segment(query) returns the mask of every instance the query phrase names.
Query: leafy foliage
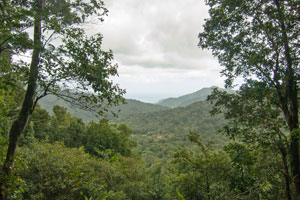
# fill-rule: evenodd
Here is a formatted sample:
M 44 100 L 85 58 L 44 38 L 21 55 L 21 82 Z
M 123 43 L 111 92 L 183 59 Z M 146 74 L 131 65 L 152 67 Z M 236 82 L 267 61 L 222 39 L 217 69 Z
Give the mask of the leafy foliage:
M 117 65 L 112 63 L 113 58 L 112 51 L 102 51 L 102 36 L 100 33 L 90 36 L 85 33 L 85 29 L 80 26 L 88 21 L 89 18 L 94 18 L 102 21 L 107 12 L 102 1 L 79 1 L 33 0 L 31 1 L 1 1 L 0 6 L 1 17 L 0 50 L 0 56 L 6 61 L 1 68 L 1 75 L 12 74 L 16 72 L 23 77 L 27 87 L 25 93 L 20 111 L 12 125 L 9 131 L 9 136 L 7 154 L 1 170 L 1 175 L 5 176 L 9 176 L 14 166 L 14 156 L 16 151 L 18 140 L 23 131 L 26 127 L 27 123 L 39 100 L 49 94 L 54 94 L 67 101 L 80 106 L 83 108 L 93 110 L 97 107 L 100 115 L 107 110 L 106 106 L 115 105 L 124 100 L 122 96 L 125 92 L 110 80 L 110 77 L 117 75 Z M 9 187 L 6 180 L 0 177 L 0 199 L 3 200 L 7 199 Z M 29 62 L 21 56 L 19 60 L 10 58 L 20 52 L 31 54 L 31 61 Z M 25 30 L 31 28 L 33 29 L 32 40 Z M 75 91 L 70 95 L 71 89 Z
M 36 140 L 53 143 L 58 142 L 63 142 L 66 146 L 71 148 L 76 147 L 84 147 L 86 152 L 99 157 L 112 156 L 118 153 L 124 156 L 130 156 L 133 148 L 136 144 L 131 140 L 129 138 L 132 132 L 125 124 L 115 125 L 116 124 L 111 124 L 106 120 L 102 120 L 98 122 L 91 122 L 86 124 L 80 119 L 70 115 L 65 108 L 56 105 L 53 110 L 55 116 L 50 116 L 46 110 L 37 107 L 32 116 L 30 121 L 30 125 L 26 130 L 24 135 L 20 140 L 20 145 L 29 145 Z
M 0 164 L 4 166 L 0 178 L 1 199 L 106 199 L 110 200 L 129 199 L 133 200 L 164 199 L 199 199 L 203 200 L 224 199 L 252 200 L 257 199 L 279 199 L 296 200 L 300 197 L 299 160 L 299 28 L 299 4 L 296 0 L 286 1 L 272 0 L 257 1 L 208 0 L 210 16 L 205 25 L 205 32 L 199 34 L 199 46 L 211 49 L 225 68 L 221 73 L 227 77 L 226 84 L 229 88 L 234 85 L 233 81 L 241 75 L 245 82 L 236 94 L 215 90 L 209 98 L 214 106 L 207 102 L 190 103 L 199 100 L 201 91 L 176 99 L 163 101 L 168 107 L 185 106 L 172 109 L 130 100 L 128 105 L 115 108 L 124 110 L 116 120 L 119 124 L 111 124 L 108 120 L 90 121 L 73 116 L 63 107 L 54 105 L 52 115 L 37 105 L 37 101 L 50 94 L 77 105 L 84 109 L 103 113 L 109 110 L 108 106 L 117 104 L 123 101 L 122 94 L 126 92 L 110 81 L 110 76 L 117 76 L 117 65 L 113 63 L 112 51 L 102 51 L 102 35 L 87 36 L 80 25 L 95 17 L 102 21 L 107 12 L 102 1 L 37 0 L 32 1 L 0 1 L 0 8 L 0 62 Z M 32 51 L 32 63 L 13 60 L 11 56 Z M 16 145 L 18 138 L 26 124 L 25 134 L 20 138 L 18 155 L 14 155 L 15 147 L 11 148 L 10 144 Z M 217 129 L 223 127 L 222 131 L 233 141 L 216 134 Z M 34 26 L 34 37 L 32 40 L 25 30 Z M 8 130 L 14 118 L 18 119 L 11 129 L 11 136 L 7 138 Z M 10 152 L 3 163 L 7 146 Z M 23 105 L 24 87 L 27 83 L 27 88 Z M 211 109 L 213 114 L 224 114 L 211 117 L 209 113 Z M 204 96 L 211 92 L 211 88 L 204 91 Z M 16 170 L 11 172 L 14 161 Z
M 185 199 L 230 199 L 255 199 L 259 198 L 266 199 L 285 199 L 284 183 L 280 168 L 280 157 L 276 152 L 272 152 L 267 149 L 248 146 L 238 143 L 231 143 L 224 147 L 224 150 L 215 150 L 213 146 L 209 143 L 204 143 L 201 139 L 198 134 L 194 133 L 190 135 L 191 141 L 197 143 L 200 151 L 191 150 L 185 148 L 181 148 L 175 153 L 171 163 L 169 164 L 170 182 L 169 184 L 170 188 L 168 196 L 171 199 L 176 197 L 176 191 L 179 191 Z
M 225 124 L 225 119 L 221 116 L 211 117 L 209 112 L 212 105 L 207 102 L 198 102 L 186 107 L 181 107 L 163 111 L 137 114 L 124 117 L 120 116 L 117 121 L 127 124 L 133 131 L 133 138 L 138 144 L 138 150 L 143 152 L 143 156 L 146 158 L 148 163 L 152 163 L 156 159 L 166 162 L 166 158 L 170 158 L 173 153 L 178 147 L 184 145 L 189 146 L 193 145 L 188 140 L 188 134 L 192 131 L 200 133 L 205 140 L 212 140 L 220 147 L 224 145 L 227 141 L 223 136 L 217 134 L 217 130 Z
M 151 186 L 147 184 L 149 172 L 143 167 L 143 163 L 133 158 L 128 158 L 116 155 L 109 160 L 102 160 L 85 153 L 82 148 L 78 149 L 74 148 L 67 148 L 58 143 L 52 144 L 34 143 L 28 148 L 22 148 L 22 156 L 26 161 L 28 166 L 27 170 L 22 169 L 16 170 L 26 183 L 25 191 L 23 195 L 23 199 L 106 199 L 110 200 L 129 199 L 135 200 L 144 199 L 148 199 Z

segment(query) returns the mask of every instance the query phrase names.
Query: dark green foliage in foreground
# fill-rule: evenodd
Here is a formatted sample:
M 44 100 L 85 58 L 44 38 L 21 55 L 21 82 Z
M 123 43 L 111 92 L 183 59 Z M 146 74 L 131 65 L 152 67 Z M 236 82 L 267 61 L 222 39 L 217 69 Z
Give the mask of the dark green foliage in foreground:
M 80 119 L 71 115 L 67 112 L 66 108 L 55 106 L 53 110 L 55 116 L 50 116 L 47 111 L 38 107 L 33 114 L 28 127 L 25 132 L 24 137 L 21 138 L 20 145 L 28 145 L 34 140 L 50 142 L 50 143 L 61 142 L 65 144 L 66 146 L 71 148 L 76 147 L 78 148 L 82 146 L 84 147 L 86 152 L 92 155 L 103 157 L 103 152 L 110 151 L 112 156 L 113 154 L 118 153 L 124 156 L 130 156 L 132 151 L 131 149 L 135 146 L 135 142 L 129 140 L 132 131 L 124 124 L 117 125 L 111 124 L 106 120 L 102 120 L 98 122 L 91 122 L 86 124 Z
M 224 68 L 221 73 L 226 77 L 226 86 L 232 87 L 236 78 L 241 77 L 245 80 L 239 95 L 227 95 L 217 94 L 216 98 L 218 105 L 227 107 L 224 111 L 227 118 L 231 120 L 230 125 L 225 128 L 225 132 L 233 136 L 247 140 L 251 139 L 263 147 L 274 148 L 281 154 L 283 164 L 282 169 L 285 175 L 286 199 L 300 199 L 300 171 L 299 140 L 300 136 L 299 111 L 299 71 L 300 57 L 299 53 L 300 41 L 299 33 L 300 29 L 299 21 L 300 15 L 299 0 L 290 0 L 286 1 L 276 0 L 264 0 L 238 1 L 226 0 L 220 1 L 208 0 L 210 18 L 206 20 L 203 32 L 199 34 L 199 47 L 212 50 L 213 54 L 218 57 L 219 62 Z
M 24 135 L 20 140 L 20 145 L 16 160 L 16 170 L 11 175 L 7 181 L 10 186 L 7 191 L 8 198 L 23 199 L 107 199 L 115 200 L 124 199 L 140 200 L 141 199 L 154 199 L 162 197 L 165 193 L 163 184 L 161 180 L 161 171 L 153 167 L 153 170 L 145 167 L 145 162 L 133 155 L 132 149 L 136 143 L 128 139 L 132 131 L 124 124 L 117 125 L 111 124 L 104 120 L 97 123 L 93 122 L 86 124 L 81 120 L 70 115 L 65 108 L 57 106 L 54 109 L 55 116 L 50 116 L 45 110 L 38 107 L 33 114 Z M 7 140 L 1 136 L 1 158 L 5 157 L 5 149 L 7 146 Z
M 137 141 L 144 145 L 138 147 L 139 153 L 134 148 L 134 144 L 129 138 L 131 131 L 125 124 L 115 125 L 104 120 L 87 124 L 78 118 L 70 115 L 65 108 L 57 106 L 54 109 L 54 116 L 50 116 L 45 110 L 38 107 L 33 114 L 25 135 L 21 138 L 20 149 L 16 159 L 16 171 L 11 175 L 10 180 L 11 185 L 9 193 L 17 199 L 83 199 L 88 198 L 114 200 L 124 199 L 141 200 L 155 200 L 192 199 L 210 200 L 237 199 L 242 200 L 271 199 L 286 199 L 285 190 L 284 172 L 281 167 L 283 163 L 280 155 L 276 149 L 272 149 L 255 144 L 231 143 L 226 145 L 223 149 L 210 142 L 200 134 L 193 132 L 185 137 L 190 147 L 179 147 L 180 143 L 174 142 L 166 135 L 160 139 L 156 137 L 150 142 L 148 137 L 142 136 Z M 140 154 L 141 153 L 148 163 L 133 155 Z M 1 148 L 3 154 L 6 146 L 4 137 Z M 193 149 L 191 144 L 188 140 L 193 141 Z M 137 134 L 131 139 L 137 139 Z
M 185 148 L 178 149 L 173 158 L 169 166 L 170 172 L 168 198 L 173 199 L 177 198 L 176 191 L 180 193 L 185 199 L 194 200 L 207 200 L 212 199 L 216 200 L 233 199 L 245 200 L 268 199 L 286 199 L 284 184 L 284 178 L 280 166 L 281 159 L 278 154 L 263 148 L 254 145 L 250 146 L 238 143 L 230 143 L 222 150 L 215 150 L 211 144 L 202 141 L 197 134 L 191 134 L 190 139 L 198 144 L 199 151 L 198 152 Z
M 152 197 L 158 194 L 159 188 L 153 184 L 153 180 L 151 177 L 151 171 L 145 168 L 143 162 L 133 157 L 124 157 L 116 154 L 110 159 L 100 159 L 92 156 L 84 152 L 83 148 L 68 148 L 61 144 L 57 143 L 53 144 L 41 143 L 34 142 L 30 146 L 20 148 L 16 158 L 19 164 L 16 167 L 14 184 L 16 189 L 9 198 L 14 199 L 32 199 L 41 200 L 56 199 L 60 200 L 67 199 L 98 199 L 117 200 L 124 199 L 141 200 L 156 199 Z

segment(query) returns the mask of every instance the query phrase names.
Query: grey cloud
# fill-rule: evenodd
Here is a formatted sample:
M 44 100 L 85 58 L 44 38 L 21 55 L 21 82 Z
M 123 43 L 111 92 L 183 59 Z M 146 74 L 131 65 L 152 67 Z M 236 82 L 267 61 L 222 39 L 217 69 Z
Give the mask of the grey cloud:
M 207 9 L 204 4 L 204 0 L 106 0 L 109 11 L 109 15 L 101 25 L 94 27 L 94 31 L 100 31 L 104 37 L 104 48 L 113 50 L 116 62 L 119 64 L 119 76 L 112 79 L 121 85 L 120 86 L 127 89 L 127 98 L 134 98 L 153 102 L 159 99 L 168 97 L 181 95 L 196 91 L 203 87 L 209 87 L 213 85 L 221 87 L 223 86 L 224 77 L 220 77 L 220 72 L 221 68 L 216 58 L 212 57 L 211 52 L 198 48 L 198 33 L 203 30 L 202 26 L 204 22 L 204 18 L 208 16 Z
M 204 5 L 204 1 L 198 0 L 111 0 L 107 5 L 110 10 L 109 16 L 103 26 L 104 41 L 107 47 L 111 48 L 114 52 L 117 62 L 128 65 L 138 65 L 142 67 L 149 68 L 163 67 L 172 68 L 196 68 L 200 67 L 207 68 L 201 64 L 204 60 L 210 59 L 215 60 L 208 51 L 203 51 L 197 47 L 198 40 L 197 37 L 198 32 L 202 29 L 202 25 L 205 17 L 207 17 L 207 9 Z

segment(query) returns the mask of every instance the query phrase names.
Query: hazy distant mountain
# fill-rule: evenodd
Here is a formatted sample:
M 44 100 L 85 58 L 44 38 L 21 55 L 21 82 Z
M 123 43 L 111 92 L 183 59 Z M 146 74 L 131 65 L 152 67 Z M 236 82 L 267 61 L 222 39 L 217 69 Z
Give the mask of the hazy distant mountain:
M 73 106 L 66 102 L 60 99 L 53 95 L 48 95 L 39 100 L 39 105 L 43 108 L 47 110 L 50 114 L 53 114 L 53 110 L 52 110 L 55 105 L 61 106 L 67 108 L 68 112 L 72 115 L 82 119 L 85 121 L 97 121 L 99 120 L 99 116 L 98 118 L 95 113 L 81 109 L 77 107 Z
M 146 103 L 136 100 L 128 99 L 126 104 L 121 105 L 111 108 L 111 111 L 117 114 L 121 118 L 123 118 L 130 115 L 148 113 L 153 113 L 153 112 L 169 110 L 170 108 L 183 107 L 193 104 L 193 103 L 206 100 L 207 96 L 212 93 L 212 90 L 217 87 L 212 87 L 208 88 L 204 88 L 196 92 L 175 98 L 170 98 L 159 101 L 157 104 Z M 41 107 L 46 109 L 50 113 L 52 113 L 52 108 L 56 105 L 62 106 L 67 108 L 67 109 L 70 114 L 80 118 L 86 121 L 92 121 L 90 120 L 98 121 L 100 118 L 95 115 L 95 113 L 77 108 L 63 101 L 64 100 L 57 99 L 57 97 L 52 95 L 48 95 L 40 100 L 39 103 Z M 111 113 L 107 113 L 108 118 L 112 119 L 113 117 Z M 223 90 L 225 89 L 220 89 Z
M 141 113 L 155 112 L 158 111 L 167 110 L 170 108 L 159 105 L 149 103 L 145 103 L 137 100 L 131 99 L 127 99 L 127 104 L 120 105 L 113 108 L 111 109 L 115 112 L 116 112 L 120 113 L 117 115 L 122 116 L 124 116 Z
M 175 98 L 169 98 L 160 100 L 157 104 L 163 106 L 171 108 L 179 107 L 182 106 L 182 107 L 187 106 L 193 103 L 206 100 L 208 95 L 210 95 L 214 88 L 217 88 L 221 90 L 226 90 L 213 86 L 213 87 L 207 88 L 203 88 L 193 93 L 185 95 Z M 232 92 L 234 91 L 228 90 L 225 91 Z
M 76 107 L 72 106 L 64 101 L 57 98 L 57 97 L 52 95 L 48 95 L 40 100 L 39 103 L 41 107 L 46 109 L 49 113 L 52 113 L 52 110 L 55 105 L 57 105 L 65 107 L 71 115 L 78 117 L 84 120 L 85 121 L 98 121 L 100 118 L 95 115 L 95 113 L 88 111 L 83 110 Z M 145 103 L 137 100 L 127 99 L 127 104 L 125 104 L 114 107 L 111 108 L 111 111 L 115 113 L 119 116 L 123 116 L 141 113 L 153 112 L 158 111 L 170 109 L 168 107 L 164 107 L 159 105 L 149 104 L 151 103 Z M 111 113 L 107 113 L 107 117 L 111 118 L 113 117 Z

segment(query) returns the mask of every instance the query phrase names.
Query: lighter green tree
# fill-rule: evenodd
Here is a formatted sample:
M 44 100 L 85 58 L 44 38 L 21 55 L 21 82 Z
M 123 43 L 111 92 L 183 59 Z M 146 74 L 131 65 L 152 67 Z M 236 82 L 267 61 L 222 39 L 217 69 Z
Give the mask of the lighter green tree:
M 101 49 L 102 41 L 102 35 L 98 34 L 91 36 L 87 36 L 84 28 L 80 25 L 90 20 L 94 20 L 102 21 L 107 12 L 102 1 L 62 0 L 64 1 L 52 0 L 8 1 L 3 0 L 0 4 L 1 10 L 1 18 L 3 26 L 0 41 L 5 41 L 1 47 L 12 49 L 11 54 L 17 53 L 20 49 L 24 51 L 30 46 L 23 45 L 25 43 L 31 44 L 32 50 L 28 52 L 31 54 L 31 61 L 27 64 L 24 59 L 16 65 L 19 71 L 25 72 L 25 80 L 27 87 L 20 113 L 10 129 L 7 155 L 2 168 L 0 187 L 1 191 L 1 199 L 6 199 L 6 178 L 12 170 L 14 161 L 14 156 L 19 136 L 21 135 L 39 99 L 49 94 L 54 94 L 72 103 L 77 104 L 87 109 L 93 109 L 93 104 L 101 111 L 107 110 L 107 106 L 118 103 L 123 100 L 122 95 L 124 91 L 110 81 L 110 76 L 117 75 L 117 66 L 112 63 L 113 56 L 111 51 L 104 51 Z M 33 39 L 24 40 L 21 48 L 19 48 L 16 37 L 20 38 L 25 28 L 33 28 Z M 68 92 L 73 89 L 72 95 Z M 13 33 L 15 37 L 10 37 Z

